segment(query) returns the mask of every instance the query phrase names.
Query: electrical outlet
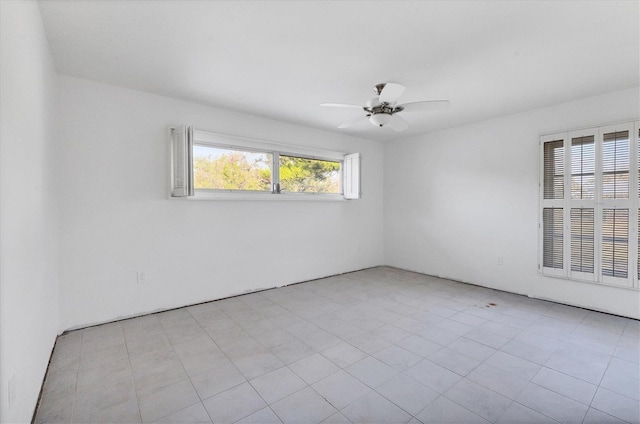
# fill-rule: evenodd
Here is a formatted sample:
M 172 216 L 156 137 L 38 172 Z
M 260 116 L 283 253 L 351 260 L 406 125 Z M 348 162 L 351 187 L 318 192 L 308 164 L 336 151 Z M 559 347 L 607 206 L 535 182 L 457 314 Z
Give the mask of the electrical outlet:
M 145 271 L 138 271 L 137 274 L 137 282 L 138 284 L 142 284 L 147 282 L 147 276 Z
M 500 255 L 497 259 L 497 265 L 503 265 L 503 257 L 501 256 Z

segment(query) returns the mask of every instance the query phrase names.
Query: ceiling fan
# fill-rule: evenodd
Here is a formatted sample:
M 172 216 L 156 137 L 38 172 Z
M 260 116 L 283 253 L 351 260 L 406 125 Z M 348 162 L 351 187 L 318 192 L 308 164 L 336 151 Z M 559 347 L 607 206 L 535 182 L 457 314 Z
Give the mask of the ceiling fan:
M 433 100 L 412 102 L 398 105 L 397 102 L 399 98 L 405 90 L 405 86 L 395 83 L 377 84 L 374 89 L 376 96 L 371 99 L 363 106 L 351 104 L 333 103 L 324 103 L 320 106 L 344 108 L 356 108 L 365 111 L 364 115 L 352 120 L 339 125 L 338 128 L 347 128 L 367 119 L 374 125 L 380 127 L 389 126 L 397 131 L 402 131 L 410 127 L 407 121 L 397 115 L 400 112 L 428 111 L 439 110 L 447 108 L 451 103 L 447 100 Z

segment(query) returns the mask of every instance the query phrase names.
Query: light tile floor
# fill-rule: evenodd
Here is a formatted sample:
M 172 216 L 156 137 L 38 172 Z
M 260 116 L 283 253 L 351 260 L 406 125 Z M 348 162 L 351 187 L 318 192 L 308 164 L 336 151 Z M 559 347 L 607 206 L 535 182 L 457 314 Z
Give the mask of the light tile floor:
M 36 417 L 36 423 L 136 423 L 145 422 L 180 423 L 488 423 L 640 423 L 640 321 L 628 319 L 394 269 L 381 267 L 74 331 L 58 338 Z

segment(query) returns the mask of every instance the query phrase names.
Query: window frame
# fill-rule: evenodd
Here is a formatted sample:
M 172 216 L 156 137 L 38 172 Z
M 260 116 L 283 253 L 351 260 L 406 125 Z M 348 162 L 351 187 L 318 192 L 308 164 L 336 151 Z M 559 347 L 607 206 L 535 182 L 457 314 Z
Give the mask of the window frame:
M 539 249 L 538 270 L 541 275 L 621 288 L 638 290 L 640 273 L 638 253 L 640 238 L 638 232 L 640 214 L 638 158 L 640 154 L 638 143 L 638 131 L 640 131 L 640 121 L 631 121 L 597 127 L 544 135 L 540 137 L 539 154 L 539 212 L 538 225 Z M 621 131 L 629 131 L 629 189 L 628 198 L 605 198 L 603 191 L 603 145 L 604 135 Z M 627 271 L 627 278 L 603 275 L 603 221 L 604 211 L 609 209 L 628 210 Z M 571 210 L 581 208 L 594 209 L 594 273 L 589 273 L 571 270 Z M 572 167 L 571 144 L 574 138 L 594 135 L 595 163 L 595 195 L 593 199 L 575 199 L 571 197 L 571 185 Z M 550 268 L 544 266 L 544 210 L 548 208 L 561 208 L 563 212 L 563 259 L 562 268 Z M 564 187 L 562 199 L 544 199 L 545 176 L 544 159 L 546 143 L 563 140 L 564 168 Z
M 360 186 L 360 154 L 347 154 L 342 152 L 320 149 L 304 146 L 296 146 L 200 130 L 190 127 L 170 127 L 170 136 L 172 143 L 176 143 L 176 135 L 184 131 L 189 135 L 190 157 L 184 157 L 192 162 L 187 166 L 191 171 L 191 182 L 193 186 L 193 148 L 197 146 L 271 154 L 273 160 L 271 170 L 271 191 L 220 189 L 192 189 L 189 193 L 176 196 L 173 189 L 169 197 L 196 200 L 273 200 L 344 201 L 350 199 L 359 199 L 361 195 Z M 308 159 L 336 162 L 340 164 L 339 177 L 340 193 L 310 192 L 284 192 L 275 190 L 275 184 L 279 183 L 280 155 Z M 347 177 L 355 178 L 357 182 L 357 194 L 345 192 Z M 345 164 L 348 158 L 357 157 L 358 166 L 347 174 Z M 172 147 L 172 183 L 174 178 L 173 173 L 175 159 L 173 153 L 177 150 Z

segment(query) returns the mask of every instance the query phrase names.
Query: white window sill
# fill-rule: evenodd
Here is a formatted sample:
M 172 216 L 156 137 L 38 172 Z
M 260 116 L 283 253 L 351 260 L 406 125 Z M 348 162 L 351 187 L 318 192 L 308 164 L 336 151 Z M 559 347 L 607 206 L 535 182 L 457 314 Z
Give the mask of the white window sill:
M 275 194 L 267 192 L 252 193 L 248 192 L 218 191 L 213 192 L 197 190 L 194 196 L 186 197 L 171 197 L 171 199 L 201 200 L 208 201 L 214 200 L 235 201 L 303 201 L 340 202 L 348 200 L 341 194 L 325 194 L 303 193 L 285 193 Z

